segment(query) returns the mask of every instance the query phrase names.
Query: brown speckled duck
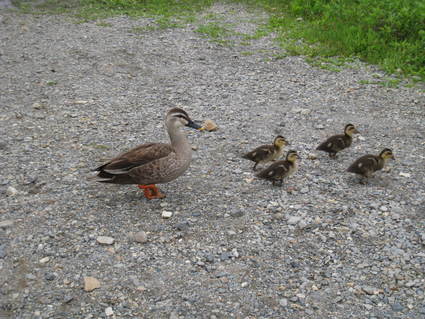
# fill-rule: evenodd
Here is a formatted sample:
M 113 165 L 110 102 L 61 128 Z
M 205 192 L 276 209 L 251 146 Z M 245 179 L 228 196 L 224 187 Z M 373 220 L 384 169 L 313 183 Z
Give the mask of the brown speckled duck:
M 346 171 L 357 174 L 361 176 L 360 183 L 366 183 L 368 178 L 371 177 L 374 172 L 383 168 L 389 159 L 395 159 L 392 150 L 388 148 L 384 148 L 379 155 L 375 155 L 369 154 L 363 156 L 359 158 L 353 163 L 350 166 Z
M 299 156 L 296 151 L 292 150 L 287 152 L 286 160 L 280 160 L 275 162 L 268 167 L 258 173 L 256 177 L 272 181 L 274 186 L 278 182 L 280 187 L 283 183 L 283 179 L 288 177 L 292 175 L 296 172 L 298 168 L 298 164 Z
M 121 154 L 104 164 L 94 170 L 98 171 L 97 178 L 97 182 L 119 184 L 137 184 L 139 188 L 144 190 L 145 197 L 149 199 L 160 198 L 166 197 L 154 184 L 167 183 L 175 179 L 184 173 L 190 165 L 192 150 L 185 133 L 180 129 L 185 126 L 201 130 L 201 126 L 193 122 L 185 111 L 179 108 L 174 108 L 169 110 L 166 116 L 165 123 L 172 144 L 158 143 L 150 143 L 140 145 L 126 152 Z
M 344 130 L 344 134 L 336 135 L 330 137 L 319 145 L 316 149 L 318 150 L 327 152 L 331 158 L 335 159 L 338 152 L 342 150 L 351 146 L 352 142 L 352 135 L 355 133 L 359 133 L 359 131 L 355 128 L 353 124 L 347 124 Z
M 253 167 L 253 170 L 256 170 L 257 165 L 260 163 L 267 163 L 276 159 L 280 158 L 283 154 L 284 147 L 289 144 L 284 137 L 279 135 L 274 140 L 273 144 L 269 145 L 262 145 L 249 152 L 242 156 L 242 158 L 251 160 L 256 163 Z

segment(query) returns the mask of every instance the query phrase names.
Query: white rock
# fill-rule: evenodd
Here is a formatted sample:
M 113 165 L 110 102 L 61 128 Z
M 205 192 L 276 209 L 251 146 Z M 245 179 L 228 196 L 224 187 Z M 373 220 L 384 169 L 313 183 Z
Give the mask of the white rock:
M 248 286 L 248 282 L 243 282 L 241 285 L 242 288 L 244 288 Z
M 5 221 L 0 221 L 0 228 L 2 227 L 4 228 L 12 226 L 14 223 L 14 221 L 12 220 L 3 220 Z
M 302 217 L 298 216 L 292 216 L 288 218 L 287 223 L 291 225 L 295 225 L 296 224 L 300 221 L 301 221 Z
M 165 209 L 162 213 L 162 218 L 167 219 L 171 217 L 172 217 L 173 213 L 170 211 L 165 211 Z
M 107 236 L 98 236 L 97 239 L 96 239 L 98 243 L 106 245 L 112 245 L 114 242 L 114 238 Z
M 371 295 L 378 294 L 379 292 L 379 290 L 377 288 L 368 286 L 364 286 L 363 288 L 362 286 L 362 289 L 366 294 Z
M 133 237 L 136 242 L 141 243 L 146 243 L 147 241 L 147 236 L 146 232 L 142 231 L 140 231 L 136 233 Z
M 39 102 L 34 102 L 36 103 L 33 103 L 32 107 L 37 110 L 39 110 L 45 107 L 44 106 L 43 104 Z
M 300 113 L 303 115 L 307 115 L 311 113 L 311 110 L 307 109 L 303 109 Z
M 280 306 L 285 307 L 288 305 L 288 300 L 285 298 L 283 298 L 279 300 L 279 302 Z
M 112 316 L 114 313 L 112 307 L 107 307 L 105 310 L 106 317 L 107 316 Z
M 14 187 L 10 186 L 6 189 L 6 195 L 11 196 L 15 196 L 18 192 Z
M 42 264 L 46 264 L 45 263 L 49 262 L 50 258 L 49 257 L 45 257 L 41 259 L 38 261 Z
M 309 192 L 309 188 L 308 187 L 305 187 L 301 188 L 300 192 L 303 194 L 308 193 Z
M 407 177 L 407 178 L 411 177 L 411 174 L 409 173 L 400 172 L 399 175 L 403 177 Z

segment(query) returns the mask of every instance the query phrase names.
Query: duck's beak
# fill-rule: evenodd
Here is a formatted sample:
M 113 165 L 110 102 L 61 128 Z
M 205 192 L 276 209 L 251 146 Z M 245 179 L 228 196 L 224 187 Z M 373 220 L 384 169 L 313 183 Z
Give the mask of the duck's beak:
M 200 125 L 196 123 L 191 120 L 189 120 L 188 124 L 186 126 L 199 130 L 203 130 L 203 127 Z
M 357 134 L 361 134 L 359 133 L 361 132 L 356 129 L 355 128 L 353 132 Z
M 395 160 L 395 156 L 393 154 L 392 156 L 392 160 Z

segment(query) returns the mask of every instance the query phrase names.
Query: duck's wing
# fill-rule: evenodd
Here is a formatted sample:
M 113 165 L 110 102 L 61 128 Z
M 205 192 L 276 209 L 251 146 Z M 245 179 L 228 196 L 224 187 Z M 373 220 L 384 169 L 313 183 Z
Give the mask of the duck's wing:
M 379 161 L 376 156 L 368 154 L 361 157 L 351 164 L 347 170 L 349 172 L 355 173 L 358 174 L 365 174 L 371 171 L 372 173 L 379 165 Z
M 321 150 L 327 152 L 332 152 L 339 151 L 351 145 L 351 139 L 347 138 L 345 135 L 334 135 L 329 138 L 320 144 L 317 148 L 317 150 Z
M 273 153 L 274 148 L 273 145 L 262 145 L 251 151 L 242 156 L 244 158 L 256 162 L 269 158 Z
M 112 175 L 127 174 L 129 170 L 139 166 L 144 165 L 153 161 L 160 159 L 169 155 L 174 151 L 171 145 L 162 143 L 151 143 L 140 145 L 126 152 L 119 155 L 108 162 L 102 165 L 95 169 L 95 171 L 99 171 L 99 177 L 104 177 L 109 178 L 112 173 Z M 107 176 L 102 176 L 102 173 L 106 173 Z
M 285 160 L 281 160 L 274 163 L 270 165 L 270 166 L 259 172 L 256 176 L 260 178 L 272 180 L 276 179 L 280 179 L 285 177 L 289 175 L 290 170 L 291 166 L 291 163 Z

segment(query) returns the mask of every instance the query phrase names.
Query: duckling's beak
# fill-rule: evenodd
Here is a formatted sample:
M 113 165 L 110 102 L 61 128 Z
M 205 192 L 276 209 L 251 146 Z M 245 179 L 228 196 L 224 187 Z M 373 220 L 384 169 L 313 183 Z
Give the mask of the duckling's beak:
M 391 160 L 395 160 L 395 156 L 393 154 L 391 158 L 393 159 Z
M 360 134 L 360 131 L 359 131 L 355 128 L 353 132 L 357 134 Z
M 191 120 L 189 120 L 188 124 L 186 126 L 196 129 L 201 130 L 205 129 L 202 126 L 196 123 Z

